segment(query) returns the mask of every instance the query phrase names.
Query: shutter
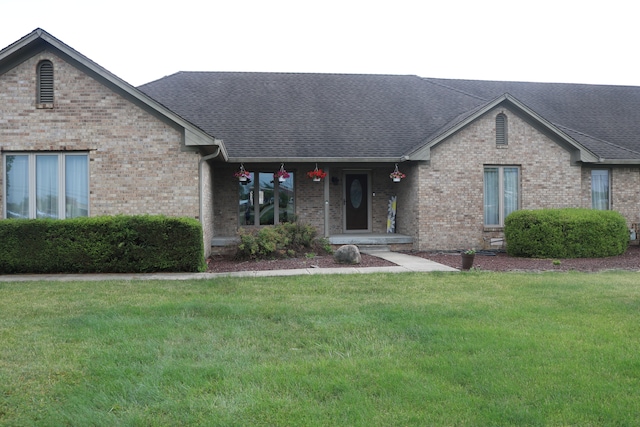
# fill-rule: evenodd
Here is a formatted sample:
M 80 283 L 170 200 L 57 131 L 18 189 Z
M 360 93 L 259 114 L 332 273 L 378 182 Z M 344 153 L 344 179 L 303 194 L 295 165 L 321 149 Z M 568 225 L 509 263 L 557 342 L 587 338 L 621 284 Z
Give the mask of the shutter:
M 54 87 L 53 66 L 50 61 L 44 61 L 40 63 L 38 70 L 38 104 L 53 104 L 54 100 Z

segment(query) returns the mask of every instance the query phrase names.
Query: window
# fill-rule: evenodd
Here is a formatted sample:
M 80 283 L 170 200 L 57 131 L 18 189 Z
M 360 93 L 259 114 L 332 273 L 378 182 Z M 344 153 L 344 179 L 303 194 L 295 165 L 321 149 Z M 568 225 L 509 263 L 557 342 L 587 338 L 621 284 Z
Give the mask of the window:
M 5 203 L 4 210 L 6 218 L 50 218 L 61 219 L 88 216 L 88 204 L 89 200 L 88 183 L 88 155 L 83 153 L 26 153 L 24 154 L 5 154 L 4 159 L 4 166 L 5 174 L 4 185 Z
M 609 170 L 591 170 L 591 187 L 592 209 L 605 210 L 610 209 L 610 189 Z
M 507 116 L 503 113 L 499 113 L 496 117 L 496 145 L 505 145 L 508 143 L 507 132 Z
M 504 219 L 512 212 L 519 208 L 519 168 L 514 166 L 493 166 L 484 168 L 484 226 L 496 226 L 500 227 L 504 226 Z
M 53 65 L 50 61 L 46 60 L 39 63 L 37 69 L 37 104 L 42 107 L 46 104 L 51 107 L 54 102 L 54 86 Z
M 244 183 L 239 183 L 239 220 L 241 225 L 270 225 L 292 221 L 295 212 L 294 197 L 294 172 L 289 172 L 290 176 L 283 183 L 274 178 L 273 172 L 251 172 L 249 180 Z

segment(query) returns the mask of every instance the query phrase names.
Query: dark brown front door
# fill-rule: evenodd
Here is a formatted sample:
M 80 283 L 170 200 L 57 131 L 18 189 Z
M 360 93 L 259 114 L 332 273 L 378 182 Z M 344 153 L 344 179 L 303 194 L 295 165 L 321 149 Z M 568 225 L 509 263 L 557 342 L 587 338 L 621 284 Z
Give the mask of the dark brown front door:
M 368 174 L 364 173 L 347 173 L 345 176 L 345 231 L 369 231 L 369 225 Z

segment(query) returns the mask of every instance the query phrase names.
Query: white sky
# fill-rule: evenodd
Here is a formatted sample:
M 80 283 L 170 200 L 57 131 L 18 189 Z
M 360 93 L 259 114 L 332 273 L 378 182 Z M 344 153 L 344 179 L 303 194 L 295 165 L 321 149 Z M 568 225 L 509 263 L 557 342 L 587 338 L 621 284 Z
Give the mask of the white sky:
M 255 71 L 388 74 L 411 74 L 426 77 L 631 85 L 640 86 L 640 2 L 633 0 L 586 1 L 582 0 L 393 0 L 305 0 L 116 0 L 102 1 L 80 0 L 0 0 L 0 50 L 37 28 L 41 28 L 126 81 L 136 86 L 181 71 Z

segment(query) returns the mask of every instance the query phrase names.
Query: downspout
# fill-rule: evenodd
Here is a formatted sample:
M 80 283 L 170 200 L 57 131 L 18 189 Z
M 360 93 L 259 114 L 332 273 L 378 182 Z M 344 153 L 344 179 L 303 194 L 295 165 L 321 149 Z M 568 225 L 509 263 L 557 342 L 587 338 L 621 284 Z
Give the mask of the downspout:
M 203 213 L 204 209 L 203 202 L 204 204 L 204 188 L 202 180 L 202 173 L 203 175 L 202 169 L 204 162 L 216 157 L 220 154 L 221 149 L 220 145 L 216 146 L 216 151 L 212 154 L 207 155 L 202 157 L 199 162 L 199 207 L 199 220 L 204 231 Z

